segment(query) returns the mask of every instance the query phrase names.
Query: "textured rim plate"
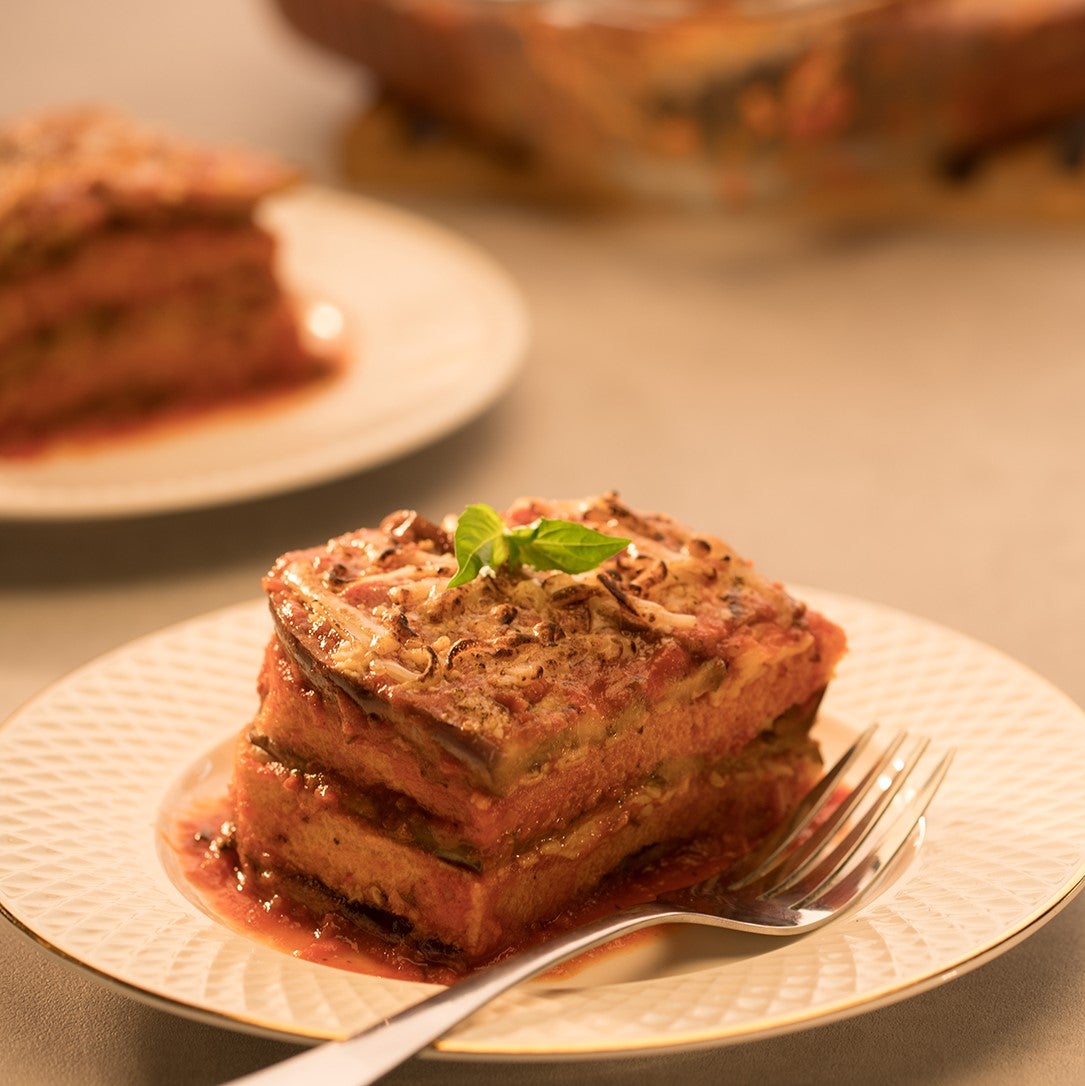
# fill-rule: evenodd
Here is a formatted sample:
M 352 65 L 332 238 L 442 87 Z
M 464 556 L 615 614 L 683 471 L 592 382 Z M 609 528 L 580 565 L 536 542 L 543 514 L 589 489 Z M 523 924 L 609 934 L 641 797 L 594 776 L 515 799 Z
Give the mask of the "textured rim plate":
M 279 236 L 282 276 L 300 298 L 331 302 L 345 316 L 347 356 L 343 374 L 324 388 L 263 411 L 227 413 L 194 424 L 39 460 L 0 461 L 0 517 L 19 519 L 66 519 L 147 514 L 214 505 L 310 485 L 376 465 L 419 447 L 457 428 L 489 406 L 510 383 L 525 353 L 528 336 L 526 309 L 511 279 L 480 251 L 437 226 L 376 202 L 322 188 L 306 187 L 267 202 L 263 220 Z
M 849 598 L 801 589 L 799 594 L 846 626 L 852 647 L 825 704 L 827 747 L 872 721 L 958 748 L 949 777 L 930 810 L 926 845 L 901 876 L 867 907 L 802 939 L 772 942 L 724 933 L 673 929 L 556 983 L 537 982 L 510 993 L 440 1042 L 445 1053 L 541 1058 L 715 1044 L 807 1027 L 915 994 L 990 958 L 1032 931 L 1070 899 L 1085 877 L 1085 715 L 1035 674 L 989 648 L 918 618 Z M 270 624 L 263 601 L 216 612 L 133 643 L 68 676 L 15 714 L 0 733 L 0 907 L 20 928 L 68 960 L 177 1012 L 244 1029 L 307 1040 L 343 1036 L 415 1001 L 431 990 L 425 985 L 372 978 L 300 961 L 226 929 L 180 892 L 155 826 L 178 800 L 222 787 L 222 751 L 255 709 L 254 680 Z

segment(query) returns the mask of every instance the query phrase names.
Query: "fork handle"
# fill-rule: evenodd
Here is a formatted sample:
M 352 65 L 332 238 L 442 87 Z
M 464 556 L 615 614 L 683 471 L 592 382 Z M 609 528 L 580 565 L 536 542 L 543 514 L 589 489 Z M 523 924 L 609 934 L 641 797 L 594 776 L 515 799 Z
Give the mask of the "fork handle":
M 320 1082 L 321 1086 L 364 1086 L 377 1080 L 511 987 L 589 949 L 636 930 L 664 922 L 687 918 L 682 910 L 649 903 L 605 918 L 522 952 L 494 966 L 482 970 L 343 1041 L 325 1043 L 265 1069 L 235 1080 L 232 1086 L 295 1086 L 302 1081 Z

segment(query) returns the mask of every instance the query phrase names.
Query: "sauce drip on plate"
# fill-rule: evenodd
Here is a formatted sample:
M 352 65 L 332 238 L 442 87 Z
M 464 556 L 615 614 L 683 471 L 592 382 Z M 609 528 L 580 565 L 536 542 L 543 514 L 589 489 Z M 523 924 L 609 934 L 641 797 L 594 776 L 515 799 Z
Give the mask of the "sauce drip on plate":
M 230 815 L 225 798 L 201 809 L 186 812 L 175 820 L 169 841 L 179 861 L 181 873 L 207 911 L 227 927 L 299 959 L 374 976 L 451 985 L 461 974 L 450 967 L 413 958 L 410 947 L 388 942 L 336 912 L 318 915 L 279 895 L 264 900 L 245 880 L 230 840 Z M 577 909 L 559 917 L 537 935 L 537 940 L 622 908 L 653 899 L 670 890 L 688 886 L 723 869 L 737 857 L 735 853 L 714 852 L 702 843 L 687 846 L 662 858 L 643 858 L 638 866 L 615 877 Z M 656 937 L 659 929 L 646 929 L 624 937 L 552 969 L 547 975 L 553 979 L 569 977 L 601 957 Z M 529 942 L 507 947 L 502 957 L 525 948 Z

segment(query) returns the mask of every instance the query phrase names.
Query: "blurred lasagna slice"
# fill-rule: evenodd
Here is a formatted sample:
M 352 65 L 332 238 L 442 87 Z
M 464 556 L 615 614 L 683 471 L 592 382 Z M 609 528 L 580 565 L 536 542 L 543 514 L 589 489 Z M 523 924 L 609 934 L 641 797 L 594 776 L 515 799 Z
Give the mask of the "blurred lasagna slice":
M 412 960 L 468 967 L 524 942 L 583 903 L 611 876 L 706 836 L 731 856 L 744 852 L 778 824 L 819 775 L 821 759 L 808 733 L 820 698 L 845 647 L 842 630 L 763 577 L 719 539 L 690 532 L 664 515 L 637 513 L 611 494 L 578 502 L 519 501 L 503 515 L 510 526 L 544 517 L 575 521 L 633 542 L 600 567 L 580 575 L 507 567 L 455 588 L 446 587 L 457 567 L 449 531 L 410 511 L 391 514 L 383 523 L 280 558 L 264 581 L 276 627 L 260 677 L 261 708 L 239 739 L 231 789 L 237 848 L 247 883 L 268 900 L 279 894 L 321 913 L 339 913 L 380 933 Z
M 31 451 L 59 437 L 121 428 L 169 410 L 207 407 L 259 389 L 304 381 L 319 368 L 300 343 L 293 310 L 275 275 L 275 240 L 253 220 L 259 201 L 294 182 L 294 173 L 281 164 L 247 153 L 207 149 L 152 131 L 112 112 L 87 108 L 12 122 L 0 129 L 0 453 Z

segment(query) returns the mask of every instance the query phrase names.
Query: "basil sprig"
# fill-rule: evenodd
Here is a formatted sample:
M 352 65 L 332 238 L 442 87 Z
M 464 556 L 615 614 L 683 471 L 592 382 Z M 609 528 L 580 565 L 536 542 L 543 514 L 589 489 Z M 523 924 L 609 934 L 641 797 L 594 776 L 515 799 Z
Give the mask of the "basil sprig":
M 480 503 L 468 506 L 460 516 L 455 535 L 455 553 L 459 568 L 447 586 L 454 587 L 467 583 L 478 576 L 484 567 L 495 569 L 504 564 L 514 567 L 527 565 L 539 570 L 559 570 L 573 574 L 590 570 L 627 547 L 631 540 L 606 535 L 578 523 L 541 517 L 530 525 L 514 528 L 507 527 L 493 507 Z

